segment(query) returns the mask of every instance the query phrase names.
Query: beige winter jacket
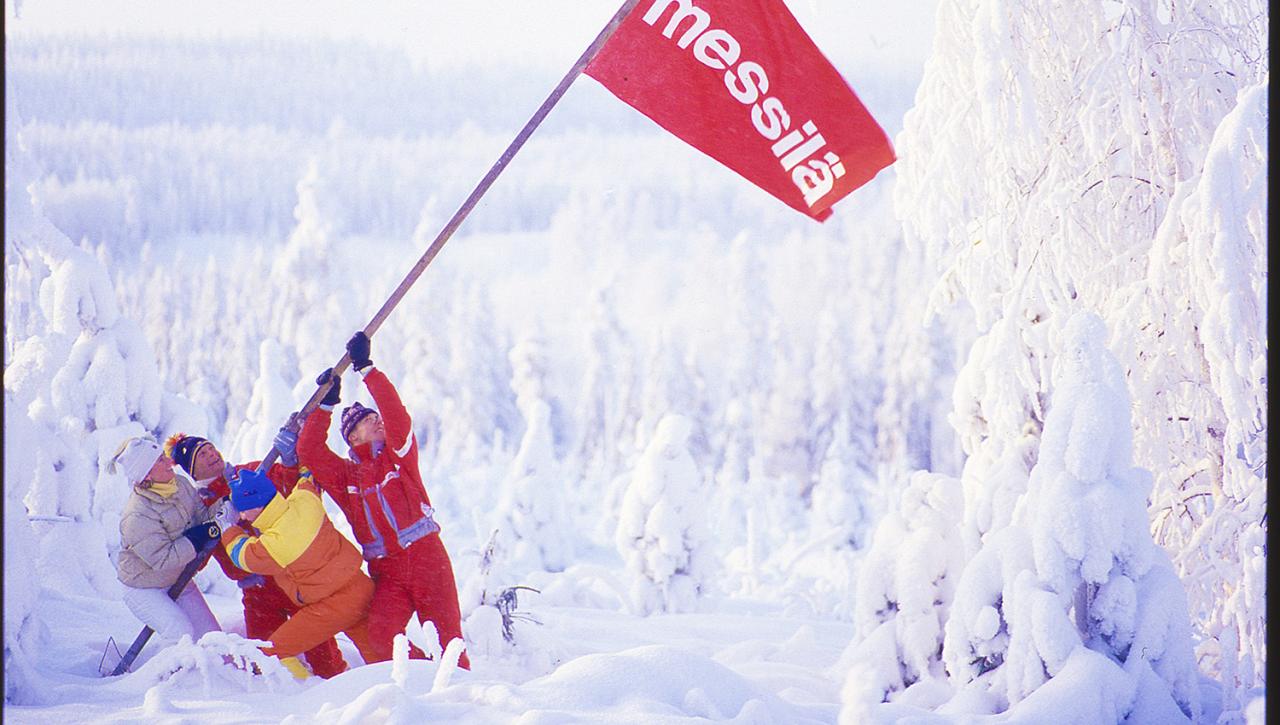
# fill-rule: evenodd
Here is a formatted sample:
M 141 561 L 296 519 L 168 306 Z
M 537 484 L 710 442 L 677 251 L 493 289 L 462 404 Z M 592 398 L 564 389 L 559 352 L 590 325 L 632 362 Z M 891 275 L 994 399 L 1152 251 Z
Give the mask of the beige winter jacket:
M 182 534 L 186 529 L 207 519 L 209 515 L 192 484 L 184 476 L 176 475 L 177 491 L 167 499 L 147 489 L 134 488 L 123 509 L 120 522 L 121 546 L 117 563 L 118 578 L 124 584 L 137 588 L 167 588 L 174 583 L 183 569 L 196 555 L 195 547 Z

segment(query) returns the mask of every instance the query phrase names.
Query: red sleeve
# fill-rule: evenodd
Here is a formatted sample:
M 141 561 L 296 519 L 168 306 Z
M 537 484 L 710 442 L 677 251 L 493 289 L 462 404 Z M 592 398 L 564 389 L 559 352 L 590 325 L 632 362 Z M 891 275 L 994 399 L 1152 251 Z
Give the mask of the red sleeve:
M 310 492 L 320 498 L 320 491 L 317 487 L 317 483 L 314 478 L 314 475 L 308 470 L 305 474 L 298 477 L 296 482 L 299 489 Z
M 197 490 L 203 504 L 206 508 L 214 506 L 219 500 L 230 496 L 230 489 L 228 484 L 224 478 L 219 476 L 206 487 L 203 487 Z
M 313 473 L 319 486 L 336 500 L 343 501 L 345 496 L 345 487 L 348 482 L 346 461 L 331 451 L 327 444 L 327 436 L 332 415 L 331 410 L 322 407 L 318 407 L 309 414 L 300 431 L 297 449 L 300 466 L 305 466 Z
M 364 375 L 364 381 L 372 396 L 384 423 L 387 437 L 387 448 L 393 452 L 397 458 L 408 459 L 416 450 L 416 446 L 410 445 L 413 436 L 411 419 L 394 386 L 383 372 L 374 367 Z
M 291 493 L 299 477 L 299 466 L 287 466 L 281 463 L 277 462 L 272 465 L 267 474 L 282 494 L 286 496 Z

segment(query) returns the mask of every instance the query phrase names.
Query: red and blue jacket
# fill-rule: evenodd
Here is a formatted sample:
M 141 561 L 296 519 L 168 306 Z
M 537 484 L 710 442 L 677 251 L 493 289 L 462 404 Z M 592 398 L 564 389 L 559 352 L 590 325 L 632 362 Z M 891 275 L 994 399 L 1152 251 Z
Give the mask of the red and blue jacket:
M 368 442 L 352 449 L 349 460 L 338 456 L 326 445 L 333 407 L 321 405 L 310 413 L 301 430 L 297 446 L 300 464 L 312 470 L 318 484 L 343 510 L 362 549 L 364 558 L 370 561 L 399 553 L 416 541 L 440 530 L 419 471 L 418 448 L 410 417 L 395 388 L 384 373 L 371 366 L 361 373 L 384 423 L 386 443 L 376 448 Z

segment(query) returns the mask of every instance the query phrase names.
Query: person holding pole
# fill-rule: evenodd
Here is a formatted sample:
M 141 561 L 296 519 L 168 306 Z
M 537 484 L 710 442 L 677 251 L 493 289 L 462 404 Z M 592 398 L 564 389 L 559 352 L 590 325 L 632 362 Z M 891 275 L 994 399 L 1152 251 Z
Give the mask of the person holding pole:
M 246 571 L 234 565 L 223 547 L 215 547 L 213 555 L 226 576 L 236 582 L 240 588 L 247 637 L 267 641 L 273 632 L 299 611 L 300 605 L 290 599 L 273 578 Z M 256 470 L 259 460 L 236 465 L 228 464 L 213 443 L 202 437 L 177 433 L 166 440 L 165 451 L 183 471 L 193 479 L 207 498 L 216 499 L 231 495 L 230 482 L 244 470 Z M 279 452 L 280 462 L 270 466 L 264 473 L 281 495 L 289 496 L 300 476 L 295 448 L 297 435 L 283 427 L 274 440 L 274 449 Z M 330 637 L 305 653 L 305 659 L 314 674 L 326 679 L 346 671 L 348 667 L 334 638 Z M 260 533 L 250 523 L 240 521 L 242 527 L 255 536 Z M 236 523 L 236 517 L 232 516 L 228 523 Z
M 304 420 L 297 446 L 300 463 L 314 472 L 318 483 L 343 510 L 363 551 L 375 588 L 369 615 L 369 633 L 378 662 L 390 659 L 395 635 L 403 632 L 411 616 L 434 623 L 442 650 L 454 639 L 462 640 L 460 610 L 454 574 L 418 465 L 418 446 L 408 413 L 391 381 L 370 362 L 371 342 L 362 330 L 347 342 L 348 357 L 372 395 L 376 409 L 356 403 L 343 410 L 340 425 L 342 437 L 350 447 L 348 460 L 337 455 L 326 445 L 333 409 L 340 401 L 340 379 L 328 368 L 317 378 L 317 385 L 331 385 L 320 404 Z M 464 650 L 458 665 L 469 670 L 469 659 Z M 414 646 L 410 656 L 421 659 L 426 655 Z
M 245 524 L 232 524 L 222 533 L 221 542 L 232 564 L 242 570 L 272 577 L 288 597 L 299 606 L 296 612 L 266 637 L 270 645 L 261 649 L 265 654 L 277 656 L 295 677 L 302 680 L 311 675 L 297 657 L 343 631 L 347 634 L 368 663 L 376 656 L 370 647 L 366 620 L 375 585 L 362 570 L 361 556 L 352 543 L 334 528 L 326 513 L 311 472 L 302 467 L 292 493 L 282 496 L 268 476 L 253 469 L 242 470 L 231 482 L 231 501 Z
M 124 588 L 124 601 L 137 618 L 159 635 L 176 639 L 187 634 L 194 642 L 208 632 L 220 630 L 219 623 L 194 582 L 189 580 L 174 599 L 167 592 L 190 562 L 201 556 L 219 539 L 219 527 L 194 487 L 174 471 L 174 463 L 152 439 L 135 436 L 123 442 L 112 458 L 112 471 L 122 473 L 133 487 L 122 511 L 120 522 L 121 546 L 116 564 L 118 577 Z

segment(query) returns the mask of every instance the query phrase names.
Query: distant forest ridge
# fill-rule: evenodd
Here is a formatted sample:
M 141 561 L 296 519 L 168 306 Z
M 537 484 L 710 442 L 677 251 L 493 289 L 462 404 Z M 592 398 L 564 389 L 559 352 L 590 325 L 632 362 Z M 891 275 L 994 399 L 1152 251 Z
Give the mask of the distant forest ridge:
M 109 35 L 91 36 L 25 33 L 9 38 L 6 75 L 20 95 L 18 109 L 25 119 L 67 125 L 90 120 L 130 129 L 172 123 L 193 126 L 220 125 L 237 127 L 268 126 L 315 134 L 326 133 L 338 118 L 356 134 L 380 136 L 410 136 L 446 133 L 467 125 L 495 131 L 520 128 L 562 76 L 541 66 L 482 65 L 437 69 L 414 63 L 402 50 L 346 40 L 324 39 L 305 40 L 265 35 L 248 38 L 195 38 Z M 601 102 L 602 88 L 585 77 L 574 86 L 591 86 L 601 93 L 569 93 L 546 122 L 551 129 L 600 128 L 619 131 L 648 131 L 653 125 L 618 102 Z M 877 69 L 872 76 L 859 77 L 855 89 L 891 134 L 900 129 L 902 114 L 911 102 L 920 72 L 919 68 Z
M 401 50 L 327 39 L 306 41 L 268 36 L 249 38 L 179 38 L 27 34 L 11 37 L 6 71 L 26 142 L 45 172 L 37 190 L 48 216 L 71 237 L 127 250 L 175 236 L 212 234 L 281 237 L 293 226 L 298 184 L 314 163 L 319 196 L 335 234 L 407 237 L 428 214 L 451 214 L 559 79 L 538 67 L 478 66 L 465 71 L 418 66 Z M 607 188 L 651 209 L 656 228 L 688 224 L 690 213 L 724 224 L 762 229 L 786 215 L 731 173 L 686 148 L 587 78 L 580 78 L 485 199 L 502 213 L 474 215 L 469 231 L 509 232 L 545 228 L 572 188 Z M 857 91 L 892 135 L 912 100 L 916 79 L 888 75 L 878 83 L 859 82 Z M 686 209 L 694 188 L 707 213 Z

